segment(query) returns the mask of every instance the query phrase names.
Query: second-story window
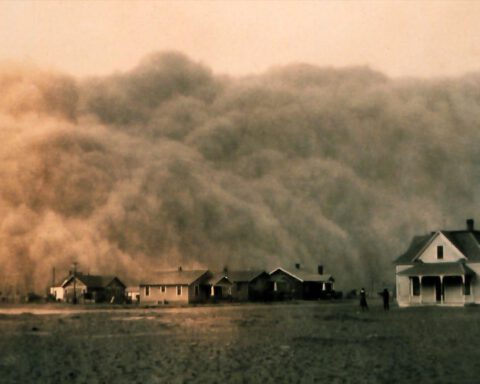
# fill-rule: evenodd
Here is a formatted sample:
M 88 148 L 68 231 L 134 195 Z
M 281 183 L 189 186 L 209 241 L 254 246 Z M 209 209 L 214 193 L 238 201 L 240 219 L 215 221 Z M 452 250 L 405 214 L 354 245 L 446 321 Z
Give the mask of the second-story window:
M 439 245 L 438 247 L 437 245 L 437 259 L 441 260 L 442 258 L 443 260 L 444 254 L 444 250 L 443 246 Z

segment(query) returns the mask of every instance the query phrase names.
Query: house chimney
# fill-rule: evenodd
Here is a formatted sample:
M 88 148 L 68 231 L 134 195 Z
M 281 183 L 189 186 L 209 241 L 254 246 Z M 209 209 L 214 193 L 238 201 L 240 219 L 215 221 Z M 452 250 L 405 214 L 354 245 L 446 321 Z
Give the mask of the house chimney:
M 228 267 L 226 266 L 224 266 L 223 271 L 225 275 L 228 275 Z
M 301 264 L 299 263 L 295 263 L 295 267 L 298 271 L 300 268 Z
M 178 269 L 179 272 L 182 272 L 182 266 L 179 266 Z
M 323 275 L 323 265 L 318 265 L 318 273 L 319 275 Z
M 467 219 L 466 222 L 467 226 L 467 230 L 470 231 L 474 231 L 474 219 Z

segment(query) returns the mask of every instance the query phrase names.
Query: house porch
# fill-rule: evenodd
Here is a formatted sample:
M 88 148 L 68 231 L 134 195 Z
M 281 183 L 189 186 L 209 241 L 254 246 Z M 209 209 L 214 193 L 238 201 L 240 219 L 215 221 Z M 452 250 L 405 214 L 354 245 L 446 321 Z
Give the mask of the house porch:
M 453 305 L 463 305 L 467 303 L 473 302 L 473 296 L 472 277 L 468 275 L 447 276 L 441 275 L 434 276 L 428 275 L 422 275 L 418 276 L 409 276 L 410 290 L 409 300 L 411 304 Z

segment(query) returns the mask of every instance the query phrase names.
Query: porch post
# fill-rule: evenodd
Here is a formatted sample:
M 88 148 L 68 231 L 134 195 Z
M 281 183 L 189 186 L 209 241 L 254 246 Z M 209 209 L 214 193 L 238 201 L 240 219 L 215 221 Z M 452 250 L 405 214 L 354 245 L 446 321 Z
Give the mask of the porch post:
M 463 292 L 462 290 L 463 296 L 463 302 L 465 305 L 466 299 L 465 291 L 466 289 L 466 285 L 465 287 L 466 280 L 465 275 L 463 275 L 461 276 L 462 280 L 462 286 Z
M 422 283 L 423 277 L 421 274 L 419 277 L 419 286 L 420 300 L 421 305 L 423 302 L 423 292 Z
M 441 296 L 440 294 L 441 298 L 441 304 L 444 304 L 444 292 L 443 277 L 445 276 L 441 275 L 440 276 L 440 286 Z
M 409 277 L 409 303 L 411 303 L 413 294 L 413 277 Z M 399 292 L 399 288 L 397 286 L 397 292 Z

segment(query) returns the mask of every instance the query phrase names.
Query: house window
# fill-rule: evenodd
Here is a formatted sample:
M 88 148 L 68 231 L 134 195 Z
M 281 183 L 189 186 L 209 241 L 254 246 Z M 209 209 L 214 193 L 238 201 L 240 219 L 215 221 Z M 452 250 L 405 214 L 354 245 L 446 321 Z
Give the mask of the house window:
M 159 288 L 161 289 L 161 293 L 165 293 L 166 291 L 166 287 L 167 286 L 163 285 Z
M 145 296 L 149 296 L 150 294 L 150 286 L 145 286 Z
M 444 250 L 443 246 L 439 245 L 438 247 L 437 245 L 437 259 L 439 259 L 439 260 L 443 259 L 444 254 Z
M 419 296 L 420 294 L 420 281 L 418 277 L 413 277 L 412 280 L 412 295 L 415 296 Z
M 194 292 L 195 296 L 199 296 L 199 287 L 200 286 L 196 285 L 194 287 Z
M 178 285 L 177 288 L 177 296 L 181 296 L 182 294 L 182 286 Z

